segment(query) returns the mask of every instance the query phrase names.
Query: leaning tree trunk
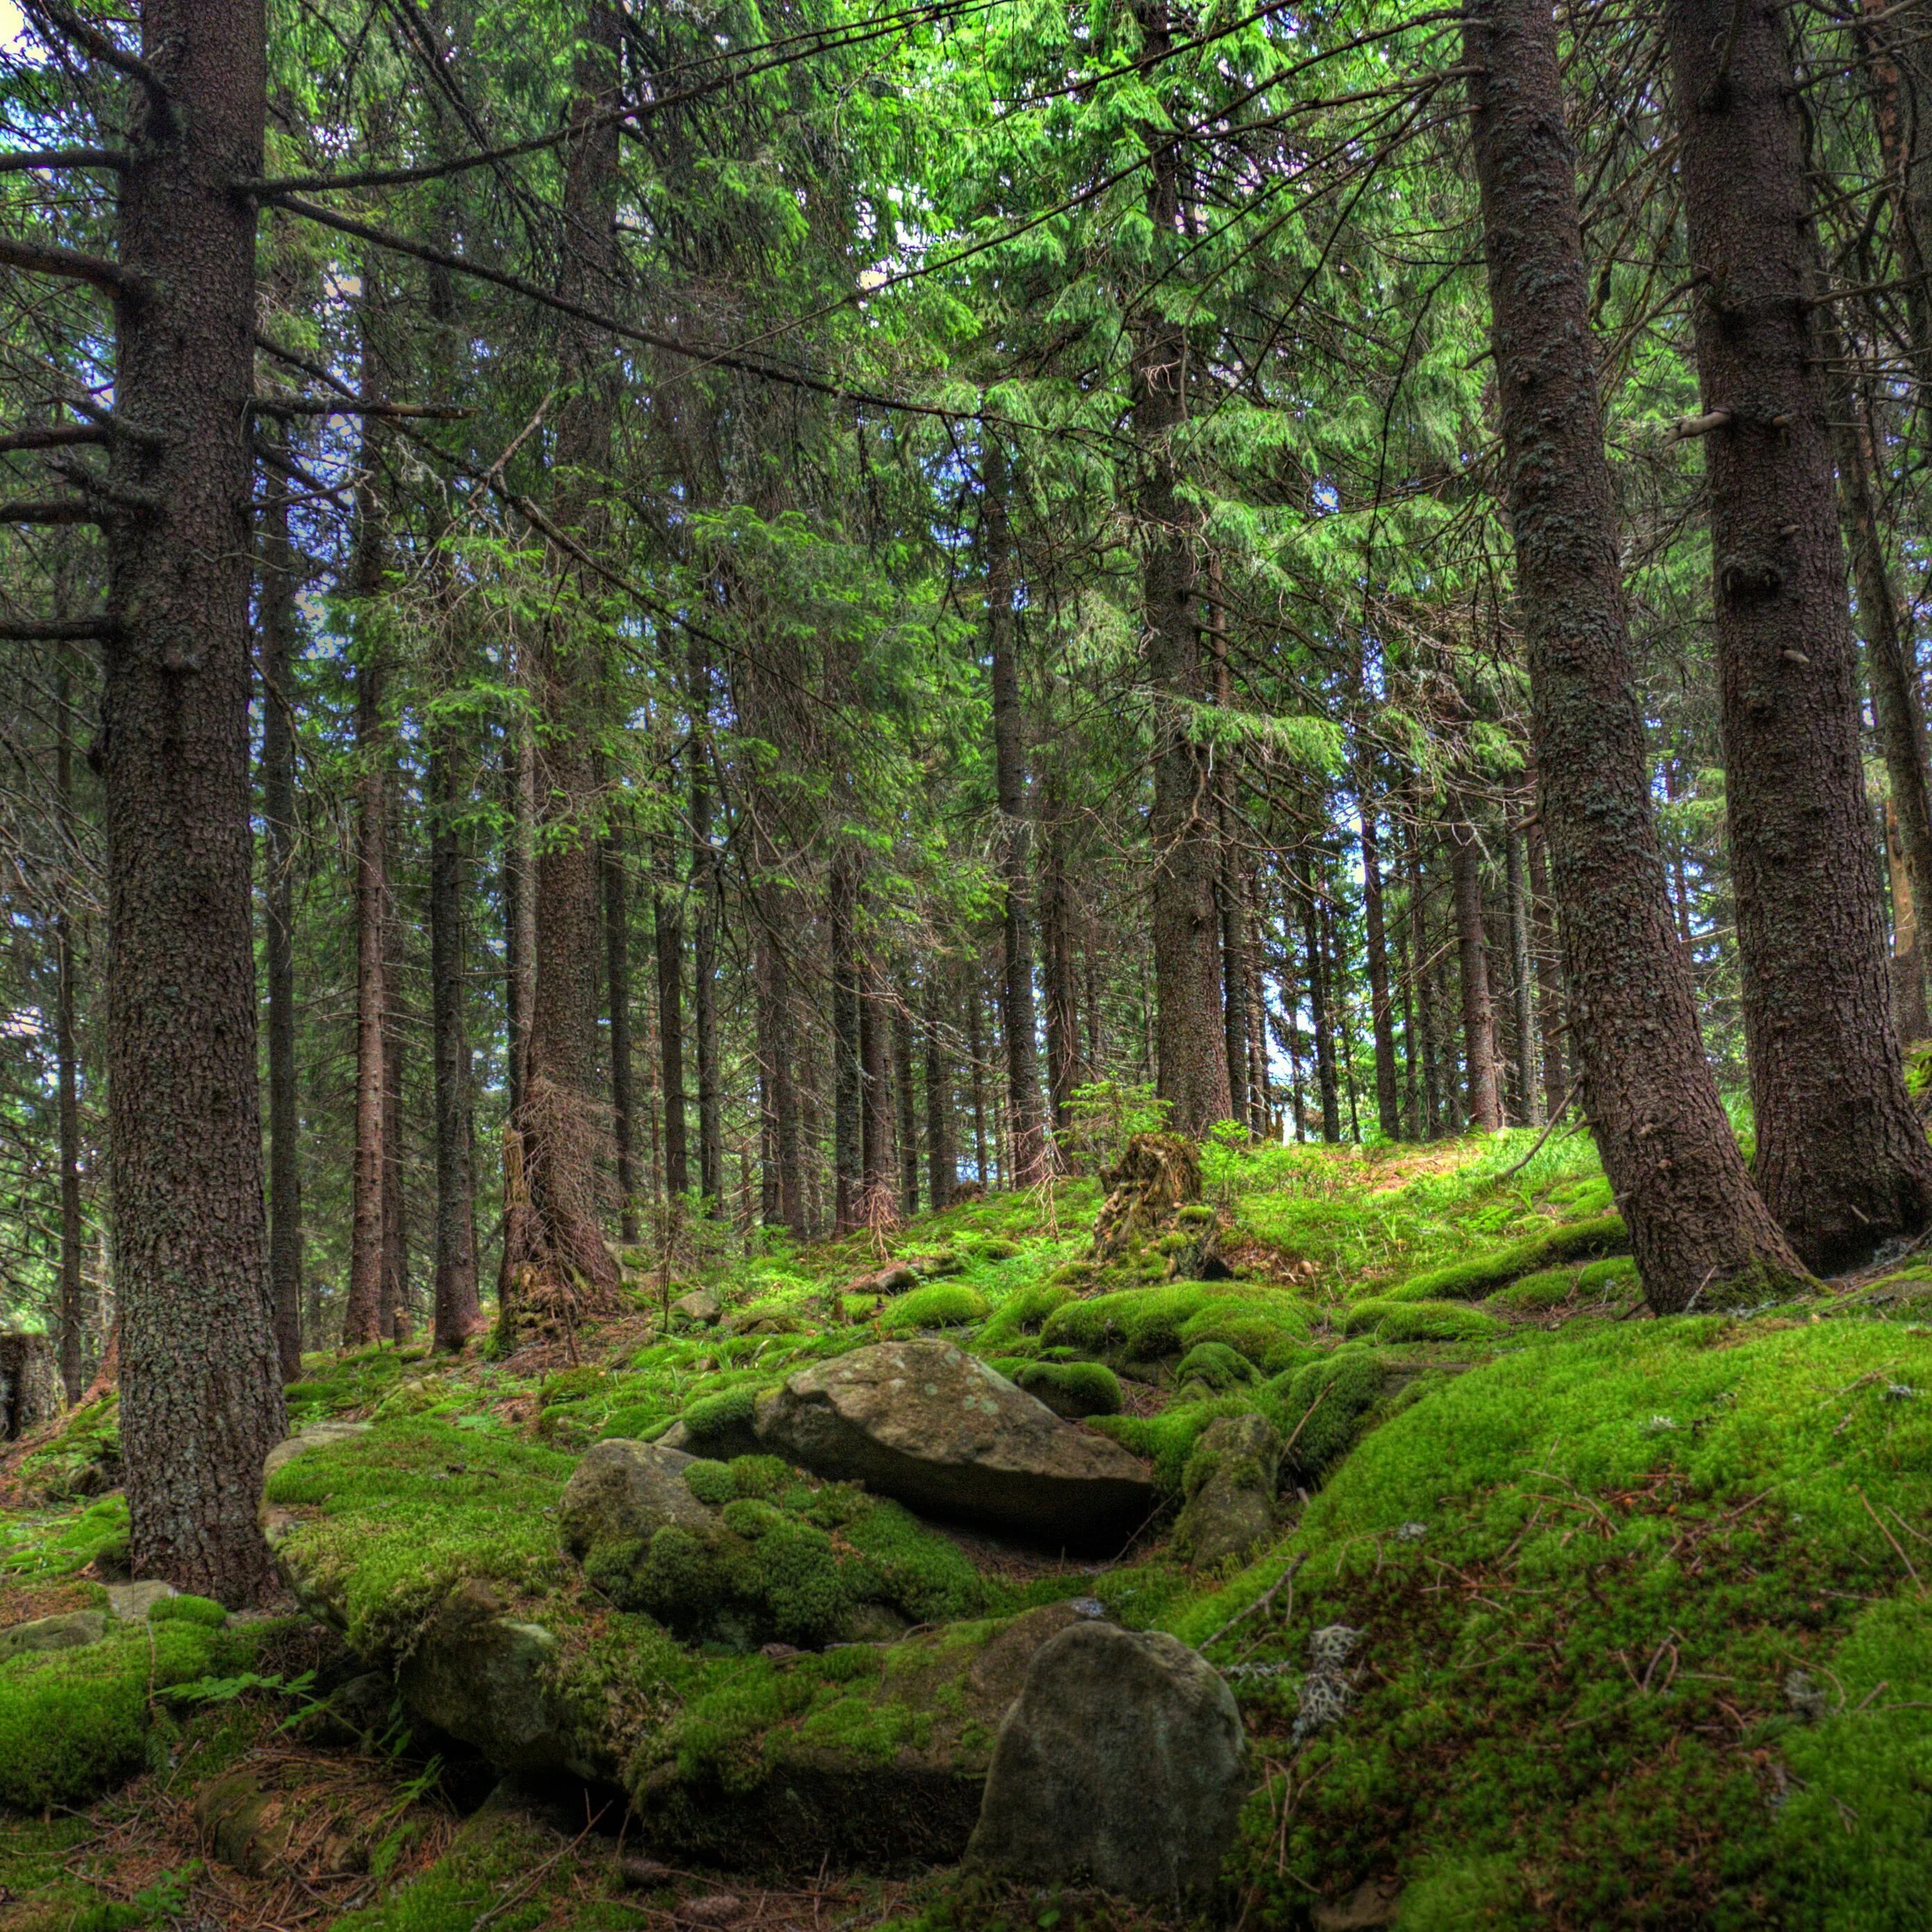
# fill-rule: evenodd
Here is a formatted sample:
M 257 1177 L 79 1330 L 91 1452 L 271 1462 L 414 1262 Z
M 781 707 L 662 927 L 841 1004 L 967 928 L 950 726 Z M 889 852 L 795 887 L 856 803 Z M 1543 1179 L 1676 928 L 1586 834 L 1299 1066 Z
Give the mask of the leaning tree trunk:
M 111 526 L 104 740 L 110 934 L 106 1052 L 124 1458 L 134 1571 L 238 1604 L 265 1590 L 272 1573 L 257 1516 L 263 1459 L 285 1427 L 266 1266 L 251 909 L 249 399 L 254 378 L 256 214 L 232 184 L 262 173 L 266 105 L 265 24 L 260 0 L 149 0 L 142 10 L 142 56 L 167 92 L 143 103 L 119 201 L 121 264 L 146 286 L 121 305 L 114 406 L 144 434 L 113 444 L 111 481 L 152 506 Z
M 1580 1063 L 1584 1108 L 1626 1221 L 1651 1305 L 1660 1311 L 1760 1300 L 1802 1276 L 1802 1269 L 1748 1176 L 1702 1048 L 1686 958 L 1672 930 L 1627 629 L 1575 196 L 1574 159 L 1564 124 L 1550 0 L 1492 0 L 1466 32 L 1473 122 L 1520 593 L 1527 637 L 1540 805 L 1566 950 L 1574 1048 Z
M 600 1226 L 600 1162 L 606 1146 L 598 980 L 602 926 L 596 742 L 605 700 L 602 652 L 586 598 L 561 600 L 548 614 L 532 679 L 542 726 L 537 748 L 548 820 L 535 868 L 535 986 L 525 1090 L 510 1164 L 520 1170 L 506 1225 L 499 1320 L 507 1336 L 525 1310 L 570 1319 L 614 1307 L 620 1276 Z M 620 16 L 601 0 L 591 0 L 578 56 L 562 202 L 568 236 L 560 286 L 567 301 L 606 300 L 616 278 L 617 128 L 608 114 L 618 87 Z M 595 546 L 603 522 L 597 494 L 610 463 L 617 374 L 607 346 L 591 327 L 572 326 L 564 344 L 566 400 L 560 411 L 554 456 L 560 480 L 552 506 L 557 528 L 578 542 Z M 559 547 L 553 567 L 572 574 L 576 560 Z
M 1863 779 L 1857 674 L 1816 338 L 1806 302 L 1816 248 L 1806 200 L 1800 114 L 1780 10 L 1760 0 L 1672 0 L 1666 10 L 1687 230 L 1698 284 L 1693 314 L 1702 403 L 1726 418 L 1706 440 L 1719 684 L 1744 1024 L 1757 1140 L 1755 1176 L 1766 1202 L 1807 1264 L 1822 1271 L 1856 1264 L 1891 1235 L 1918 1232 L 1932 1212 L 1932 1150 L 1910 1104 L 1889 1019 L 1886 949 Z

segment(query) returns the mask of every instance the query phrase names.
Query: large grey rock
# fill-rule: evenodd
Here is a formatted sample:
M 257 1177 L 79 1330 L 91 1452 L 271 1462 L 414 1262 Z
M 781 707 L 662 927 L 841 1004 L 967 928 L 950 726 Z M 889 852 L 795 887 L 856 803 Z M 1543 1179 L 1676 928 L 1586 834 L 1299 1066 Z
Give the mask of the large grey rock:
M 560 1522 L 567 1544 L 580 1558 L 590 1549 L 622 1544 L 646 1544 L 658 1529 L 672 1524 L 703 1534 L 711 1531 L 715 1515 L 686 1485 L 682 1473 L 697 1459 L 676 1449 L 616 1438 L 595 1444 L 584 1456 L 566 1486 L 560 1506 Z
M 1096 1622 L 1074 1625 L 1050 1640 L 1034 1654 L 1021 1694 L 1000 1726 L 979 1820 L 967 1853 L 969 1864 L 1031 1883 L 1089 1883 L 1135 1898 L 1169 1899 L 1211 1887 L 1233 1834 L 1247 1782 L 1242 1724 L 1232 1694 L 1218 1673 L 1188 1646 L 1162 1633 L 1131 1633 Z
M 270 1448 L 263 1466 L 264 1483 L 289 1462 L 311 1450 L 352 1440 L 368 1431 L 368 1423 L 342 1420 L 327 1420 L 311 1424 Z
M 0 1630 L 0 1662 L 18 1655 L 86 1647 L 104 1640 L 107 1630 L 107 1618 L 102 1611 L 88 1610 L 53 1615 Z
M 1258 1414 L 1219 1417 L 1208 1426 L 1190 1459 L 1183 1478 L 1186 1498 L 1174 1529 L 1174 1548 L 1182 1561 L 1202 1569 L 1247 1561 L 1268 1542 L 1274 1527 L 1274 1499 L 1282 1449 L 1281 1438 L 1269 1423 Z
M 980 1361 L 943 1340 L 912 1340 L 872 1346 L 799 1372 L 759 1403 L 757 1433 L 766 1447 L 828 1478 L 857 1480 L 916 1510 L 977 1521 L 1048 1546 L 1115 1548 L 1151 1514 L 1157 1497 L 1148 1470 L 1118 1444 L 1072 1425 Z
M 670 1303 L 670 1314 L 692 1326 L 710 1326 L 717 1324 L 722 1316 L 722 1306 L 718 1298 L 708 1290 L 699 1289 L 690 1292 Z
M 147 1622 L 154 1606 L 179 1594 L 173 1586 L 158 1579 L 107 1586 L 110 1612 L 116 1621 L 138 1623 Z

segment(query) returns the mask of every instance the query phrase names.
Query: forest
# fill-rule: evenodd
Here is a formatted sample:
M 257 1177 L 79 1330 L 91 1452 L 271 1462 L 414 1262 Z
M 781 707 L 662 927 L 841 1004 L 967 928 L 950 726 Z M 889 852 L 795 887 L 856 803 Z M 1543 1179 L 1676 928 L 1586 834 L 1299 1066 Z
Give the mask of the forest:
M 1932 14 L 1920 0 L 0 0 L 0 1932 L 1052 1928 L 1917 1927 L 1932 1880 L 1932 796 L 1921 644 L 1932 590 Z

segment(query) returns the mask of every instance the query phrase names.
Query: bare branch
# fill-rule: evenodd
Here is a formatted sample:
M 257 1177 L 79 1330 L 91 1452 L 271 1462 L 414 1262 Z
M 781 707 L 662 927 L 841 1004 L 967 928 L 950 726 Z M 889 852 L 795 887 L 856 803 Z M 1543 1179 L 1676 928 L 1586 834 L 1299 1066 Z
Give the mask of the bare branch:
M 106 259 L 68 249 L 34 243 L 14 236 L 0 236 L 0 266 L 86 282 L 120 299 L 139 298 L 148 294 L 152 286 L 148 278 Z
M 140 57 L 126 51 L 106 34 L 55 0 L 25 0 L 25 10 L 36 22 L 49 26 L 90 56 L 139 83 L 158 98 L 166 98 L 167 89 L 152 68 Z
M 1700 437 L 1729 426 L 1733 419 L 1733 412 L 1726 409 L 1720 409 L 1682 418 L 1672 425 L 1666 440 L 1673 442 Z
M 373 401 L 346 399 L 258 396 L 250 398 L 250 407 L 253 413 L 279 418 L 308 416 L 358 416 L 404 419 L 458 420 L 472 416 L 474 410 L 465 406 Z

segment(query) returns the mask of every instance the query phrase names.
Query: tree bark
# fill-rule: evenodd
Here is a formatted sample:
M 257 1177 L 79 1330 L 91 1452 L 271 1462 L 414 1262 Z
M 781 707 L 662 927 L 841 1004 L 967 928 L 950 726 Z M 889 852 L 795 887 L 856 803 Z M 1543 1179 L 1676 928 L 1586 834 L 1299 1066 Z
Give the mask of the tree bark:
M 890 997 L 884 974 L 862 938 L 859 985 L 859 1017 L 862 1168 L 860 1220 L 874 1229 L 896 1225 L 899 1217 L 894 1136 L 895 1106 L 892 1072 Z
M 1218 842 L 1209 759 L 1190 724 L 1189 709 L 1203 699 L 1193 520 L 1180 498 L 1175 442 L 1186 420 L 1189 348 L 1185 332 L 1153 307 L 1135 321 L 1132 404 L 1141 540 L 1144 647 L 1153 705 L 1153 802 L 1148 823 L 1154 868 L 1151 934 L 1155 968 L 1157 1093 L 1170 1104 L 1172 1128 L 1196 1136 L 1230 1113 L 1216 893 Z M 1166 130 L 1150 128 L 1146 211 L 1156 238 L 1174 237 L 1180 213 L 1176 148 Z M 1157 65 L 1172 45 L 1166 0 L 1136 0 L 1146 60 Z
M 688 667 L 691 712 L 690 800 L 693 845 L 691 870 L 691 903 L 694 923 L 693 953 L 693 1021 L 698 1091 L 699 1187 L 711 1217 L 722 1218 L 723 1154 L 716 998 L 716 957 L 719 917 L 719 875 L 712 833 L 714 810 L 708 736 L 710 673 L 703 641 L 694 634 L 690 642 Z
M 58 1319 L 59 1374 L 68 1403 L 77 1403 L 85 1387 L 86 1308 L 82 1257 L 86 1234 L 82 1215 L 76 984 L 78 963 L 65 891 L 52 918 L 56 982 L 55 1036 L 60 1233 Z M 72 672 L 67 647 L 59 646 L 56 676 L 56 804 L 62 835 L 70 837 L 76 823 L 71 723 Z M 298 1311 L 295 1358 L 299 1371 Z
M 1047 1172 L 1048 1148 L 1043 1130 L 1034 1000 L 1030 874 L 1031 830 L 1028 802 L 1024 722 L 1018 688 L 1014 609 L 1016 586 L 1009 518 L 1007 466 L 1004 448 L 996 435 L 988 436 L 982 453 L 982 538 L 984 546 L 997 804 L 998 811 L 1004 970 L 1001 986 L 1001 1018 L 1006 1048 L 1008 1108 L 1013 1142 L 1016 1185 L 1035 1185 Z
M 472 1183 L 463 855 L 460 821 L 465 799 L 453 734 L 439 728 L 432 737 L 428 754 L 431 828 L 429 890 L 432 1042 L 435 1120 L 435 1214 L 432 1340 L 439 1351 L 459 1351 L 483 1325 L 478 1302 Z
M 682 980 L 683 928 L 682 895 L 676 879 L 674 860 L 666 854 L 654 884 L 653 906 L 660 1071 L 663 1114 L 663 1174 L 665 1193 L 674 1198 L 688 1191 L 689 1178 L 685 1072 Z
M 970 962 L 964 979 L 964 1000 L 967 1017 L 967 1038 L 970 1072 L 970 1089 L 975 1156 L 974 1178 L 982 1189 L 990 1185 L 986 1126 L 985 1062 L 983 1029 L 983 996 L 977 962 Z
M 260 776 L 265 832 L 264 940 L 268 1020 L 269 1284 L 278 1356 L 284 1383 L 297 1379 L 302 1372 L 303 1245 L 293 955 L 296 846 L 296 733 L 292 670 L 298 637 L 296 598 L 297 568 L 285 492 L 277 490 L 260 514 L 259 596 L 263 718 Z
M 1340 1093 L 1327 972 L 1317 897 L 1318 873 L 1311 869 L 1310 880 L 1301 895 L 1304 936 L 1313 1048 L 1322 1114 L 1323 1140 L 1332 1144 L 1341 1141 Z
M 1475 145 L 1519 589 L 1528 641 L 1533 748 L 1556 900 L 1561 916 L 1584 1108 L 1630 1232 L 1650 1305 L 1660 1311 L 1759 1300 L 1802 1278 L 1802 1268 L 1750 1182 L 1702 1049 L 1687 963 L 1672 932 L 1626 622 L 1576 208 L 1574 155 L 1564 122 L 1554 23 L 1547 0 L 1492 0 L 1466 31 Z
M 1391 1014 L 1382 867 L 1372 762 L 1366 746 L 1358 746 L 1356 766 L 1360 847 L 1364 877 L 1364 910 L 1376 1088 L 1378 1124 L 1384 1140 L 1393 1143 L 1401 1139 L 1400 1099 Z
M 392 749 L 384 781 L 385 891 L 382 896 L 383 1006 L 382 1020 L 382 1244 L 380 1324 L 382 1339 L 400 1343 L 410 1337 L 412 1317 L 411 1289 L 408 1266 L 404 1108 L 406 1021 L 404 994 L 404 928 L 400 906 L 400 883 L 405 873 L 401 817 L 401 785 Z
M 1556 1118 L 1570 1099 L 1570 1078 L 1565 1056 L 1562 961 L 1549 881 L 1546 843 L 1540 817 L 1532 819 L 1526 834 L 1528 877 L 1535 946 L 1534 968 L 1538 1030 L 1539 1034 L 1546 1120 Z
M 1460 983 L 1467 1109 L 1471 1124 L 1490 1132 L 1500 1130 L 1503 1120 L 1498 1088 L 1494 1012 L 1489 984 L 1479 846 L 1473 826 L 1459 820 L 1449 826 Z
M 895 997 L 892 1018 L 892 1049 L 897 1101 L 897 1126 L 902 1210 L 908 1217 L 919 1213 L 919 1168 L 918 1121 L 910 988 L 902 981 Z
M 373 606 L 382 587 L 384 564 L 379 509 L 367 480 L 358 488 L 356 548 L 351 566 L 351 585 L 357 601 L 355 733 L 356 813 L 355 900 L 357 962 L 355 1140 L 352 1173 L 351 1251 L 341 1337 L 345 1348 L 364 1348 L 380 1340 L 384 1326 L 386 1234 L 384 1192 L 391 1170 L 384 1144 L 387 1108 L 388 824 L 390 762 L 384 728 L 386 652 Z M 365 326 L 364 392 L 376 393 L 373 353 Z M 364 442 L 375 435 L 374 416 L 365 418 Z M 371 451 L 363 464 L 365 479 L 375 471 Z
M 922 1031 L 924 1040 L 928 1190 L 932 1210 L 939 1212 L 950 1204 L 958 1180 L 952 1134 L 952 1070 L 946 1052 L 942 1030 L 945 975 L 936 962 L 926 967 Z
M 248 423 L 254 380 L 256 211 L 232 184 L 262 172 L 266 102 L 265 22 L 260 0 L 150 0 L 141 10 L 141 55 L 166 94 L 140 99 L 120 196 L 120 260 L 148 290 L 120 305 L 114 405 L 159 440 L 113 443 L 110 476 L 116 487 L 149 493 L 155 508 L 111 524 L 103 754 L 108 854 L 109 938 L 106 1058 L 125 1468 L 133 1571 L 238 1605 L 268 1588 L 272 1568 L 257 1518 L 263 1458 L 286 1426 L 266 1274 L 256 1052 L 248 742 L 251 464 Z
M 1406 838 L 1409 902 L 1410 940 L 1418 1033 L 1417 1046 L 1422 1078 L 1421 1113 L 1418 1124 L 1418 1138 L 1433 1140 L 1439 1133 L 1442 1119 L 1439 1048 L 1441 1029 L 1427 922 L 1424 878 L 1418 833 L 1412 826 Z
M 1506 826 L 1507 914 L 1509 928 L 1511 965 L 1512 1049 L 1516 1066 L 1518 1112 L 1521 1123 L 1540 1127 L 1546 1118 L 1536 1078 L 1536 1044 L 1524 832 L 1519 824 Z
M 626 854 L 615 828 L 606 833 L 601 850 L 605 932 L 605 987 L 608 1017 L 613 1124 L 621 1240 L 633 1246 L 640 1238 L 634 1151 L 634 1089 L 631 1016 L 632 997 L 629 954 L 629 905 Z
M 1074 1090 L 1080 1083 L 1080 1035 L 1071 888 L 1066 872 L 1064 828 L 1058 796 L 1049 782 L 1047 800 L 1048 823 L 1042 856 L 1040 914 L 1048 1089 L 1052 1126 L 1057 1136 L 1065 1135 L 1068 1110 Z
M 1729 424 L 1703 440 L 1708 479 L 1719 683 L 1744 1022 L 1757 1140 L 1755 1177 L 1766 1202 L 1807 1264 L 1822 1271 L 1857 1264 L 1892 1235 L 1918 1232 L 1932 1212 L 1932 1152 L 1907 1095 L 1889 1018 L 1886 965 L 1858 736 L 1857 675 L 1816 335 L 1806 306 L 1817 244 L 1807 207 L 1799 112 L 1780 11 L 1754 0 L 1672 0 L 1666 16 L 1680 146 L 1678 166 L 1691 260 L 1701 279 L 1693 316 L 1704 406 L 1730 412 Z
M 826 923 L 831 956 L 834 1131 L 834 1232 L 843 1234 L 860 1224 L 862 1184 L 862 1070 L 860 1063 L 860 1002 L 856 932 L 857 880 L 855 863 L 849 854 L 842 852 L 833 858 L 829 887 Z
M 542 729 L 537 749 L 546 826 L 535 869 L 536 979 L 524 1107 L 514 1130 L 520 1138 L 524 1196 L 506 1226 L 499 1319 L 507 1335 L 524 1309 L 538 1304 L 572 1318 L 614 1308 L 620 1276 L 599 1226 L 599 1169 L 608 1137 L 602 1107 L 605 1058 L 598 1023 L 602 888 L 596 746 L 606 700 L 602 646 L 587 596 L 554 606 L 539 632 L 532 680 Z M 618 92 L 621 19 L 604 0 L 590 0 L 573 80 L 572 134 L 565 148 L 562 214 L 569 235 L 559 280 L 561 295 L 574 302 L 608 302 L 617 280 L 618 130 L 608 111 Z M 564 331 L 562 376 L 566 394 L 557 418 L 554 514 L 559 527 L 595 545 L 605 521 L 597 493 L 609 468 L 618 376 L 607 340 L 590 326 L 573 322 Z M 554 567 L 572 574 L 562 555 Z

